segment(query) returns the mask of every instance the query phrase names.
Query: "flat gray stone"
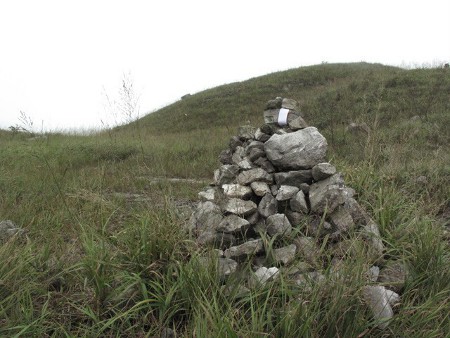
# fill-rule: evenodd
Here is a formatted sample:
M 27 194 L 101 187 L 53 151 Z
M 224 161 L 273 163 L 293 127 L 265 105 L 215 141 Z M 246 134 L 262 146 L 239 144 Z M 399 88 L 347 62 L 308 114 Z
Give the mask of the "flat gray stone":
M 289 200 L 293 197 L 299 192 L 299 188 L 297 187 L 286 185 L 281 185 L 278 190 L 278 192 L 276 196 L 277 201 L 284 201 Z
M 248 228 L 250 224 L 247 220 L 240 217 L 232 214 L 232 215 L 225 216 L 216 228 L 216 230 L 221 232 L 228 233 L 233 233 L 240 232 Z
M 309 169 L 319 163 L 324 162 L 327 148 L 327 141 L 318 131 L 316 127 L 308 127 L 298 131 L 281 135 L 275 134 L 263 145 L 268 159 L 277 167 L 281 170 L 286 170 Z
M 241 172 L 237 177 L 237 182 L 242 185 L 248 185 L 252 183 L 252 182 L 259 181 L 268 183 L 272 183 L 273 179 L 273 176 L 261 168 L 256 168 Z
M 282 99 L 281 107 L 287 109 L 296 111 L 299 109 L 299 105 L 297 101 L 293 99 L 285 98 Z
M 224 211 L 230 213 L 237 215 L 248 215 L 256 211 L 257 209 L 257 205 L 252 201 L 248 201 L 236 198 L 230 198 L 225 204 L 223 208 Z
M 296 118 L 290 121 L 289 121 L 288 125 L 290 129 L 294 131 L 306 128 L 308 125 L 306 121 L 301 117 L 300 116 Z
M 233 246 L 225 250 L 224 253 L 225 257 L 230 258 L 240 259 L 252 255 L 256 254 L 261 253 L 264 251 L 264 247 L 262 239 L 258 239 L 256 240 L 251 240 L 237 246 Z
M 239 184 L 225 184 L 221 186 L 223 187 L 222 188 L 225 196 L 229 198 L 235 198 L 246 199 L 251 197 L 253 193 L 252 189 L 250 187 L 241 185 Z
M 299 170 L 297 171 L 291 171 L 274 173 L 274 177 L 275 181 L 278 186 L 284 185 L 288 185 L 293 186 L 300 188 L 302 184 L 307 183 L 307 184 L 312 183 L 312 170 Z

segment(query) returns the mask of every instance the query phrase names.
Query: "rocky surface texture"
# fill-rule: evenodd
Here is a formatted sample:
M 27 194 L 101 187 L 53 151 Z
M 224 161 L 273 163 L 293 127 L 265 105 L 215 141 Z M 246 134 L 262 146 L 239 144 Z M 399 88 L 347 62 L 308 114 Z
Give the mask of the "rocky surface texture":
M 189 228 L 195 235 L 200 245 L 213 247 L 224 253 L 217 256 L 222 281 L 232 274 L 251 266 L 252 270 L 246 274 L 241 286 L 245 288 L 251 288 L 277 279 L 284 271 L 290 280 L 298 285 L 323 282 L 331 270 L 337 276 L 340 263 L 350 255 L 356 240 L 367 254 L 367 285 L 361 290 L 356 290 L 371 310 L 380 328 L 385 328 L 394 314 L 392 306 L 401 299 L 397 292 L 401 292 L 407 277 L 407 268 L 399 261 L 386 261 L 384 255 L 385 248 L 377 225 L 355 199 L 355 191 L 346 186 L 343 177 L 332 164 L 326 161 L 327 141 L 315 127 L 308 126 L 298 109 L 297 101 L 289 99 L 277 98 L 268 102 L 264 116 L 265 124 L 258 129 L 248 125 L 239 128 L 238 135 L 231 137 L 228 148 L 219 155 L 221 165 L 214 173 L 214 184 L 199 193 L 200 203 L 191 218 Z M 325 248 L 334 253 L 330 259 L 322 259 L 321 252 Z

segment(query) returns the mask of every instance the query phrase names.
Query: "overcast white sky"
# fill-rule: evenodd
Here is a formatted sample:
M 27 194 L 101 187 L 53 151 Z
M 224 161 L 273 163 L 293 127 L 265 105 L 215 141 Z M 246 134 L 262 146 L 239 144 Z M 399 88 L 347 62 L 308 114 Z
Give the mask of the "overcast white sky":
M 294 1 L 286 0 L 168 1 L 38 0 L 0 1 L 0 129 L 19 124 L 20 111 L 24 111 L 39 131 L 43 124 L 44 130 L 102 127 L 101 121 L 112 125 L 117 118 L 108 109 L 104 93 L 114 97 L 120 85 L 123 74 L 131 73 L 135 88 L 140 95 L 141 115 L 176 101 L 185 93 L 193 93 L 222 84 L 238 81 L 280 70 L 321 63 L 367 61 L 394 65 L 450 62 L 450 0 L 383 0 L 375 1 L 353 0 Z

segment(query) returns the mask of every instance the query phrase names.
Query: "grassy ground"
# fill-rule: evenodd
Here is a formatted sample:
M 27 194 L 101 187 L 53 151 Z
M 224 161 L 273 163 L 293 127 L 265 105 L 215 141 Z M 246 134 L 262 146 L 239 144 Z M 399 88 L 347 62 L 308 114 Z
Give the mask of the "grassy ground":
M 26 230 L 26 236 L 18 236 L 0 246 L 0 336 L 158 336 L 164 328 L 173 328 L 178 336 L 215 337 L 388 337 L 444 337 L 450 330 L 450 268 L 449 238 L 444 236 L 442 224 L 448 223 L 450 163 L 450 71 L 443 69 L 406 69 L 364 64 L 331 64 L 295 69 L 207 90 L 178 102 L 129 125 L 90 136 L 52 134 L 33 140 L 25 133 L 0 132 L 0 220 L 11 219 Z M 264 103 L 276 95 L 300 100 L 306 120 L 325 135 L 329 144 L 328 157 L 345 175 L 347 185 L 356 189 L 358 201 L 368 209 L 378 223 L 389 255 L 406 261 L 411 266 L 411 274 L 392 323 L 387 330 L 381 331 L 372 325 L 371 316 L 361 299 L 364 266 L 357 250 L 343 268 L 354 278 L 315 285 L 310 289 L 299 288 L 283 278 L 242 297 L 236 288 L 226 294 L 213 267 L 205 268 L 196 259 L 206 252 L 182 231 L 187 211 L 204 183 L 153 181 L 153 177 L 171 177 L 210 180 L 214 169 L 218 166 L 217 157 L 239 125 L 249 121 L 256 126 L 261 125 Z M 372 129 L 369 134 L 352 135 L 344 131 L 350 122 L 364 122 Z M 320 258 L 325 262 L 331 255 L 325 247 Z

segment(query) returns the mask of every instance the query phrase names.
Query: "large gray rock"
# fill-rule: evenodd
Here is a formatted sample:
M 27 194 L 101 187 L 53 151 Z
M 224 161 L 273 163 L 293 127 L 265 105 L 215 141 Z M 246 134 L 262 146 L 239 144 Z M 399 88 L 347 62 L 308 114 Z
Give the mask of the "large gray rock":
M 222 220 L 217 227 L 216 230 L 221 232 L 230 233 L 234 233 L 242 231 L 248 228 L 250 224 L 247 220 L 240 217 L 236 215 L 229 215 L 222 219 Z
M 225 196 L 229 198 L 235 198 L 246 199 L 251 197 L 253 193 L 252 189 L 250 187 L 241 185 L 239 184 L 223 184 L 222 187 Z
M 226 249 L 224 253 L 225 257 L 230 258 L 241 259 L 251 255 L 252 255 L 264 252 L 264 247 L 262 239 L 256 239 L 258 240 L 254 240 L 248 241 L 242 244 L 237 246 L 233 246 L 227 249 Z
M 277 201 L 284 201 L 289 200 L 293 197 L 299 192 L 299 188 L 297 187 L 292 186 L 288 185 L 282 185 L 278 190 L 278 192 L 276 196 Z
M 247 215 L 251 214 L 257 210 L 257 205 L 253 202 L 248 200 L 248 201 L 236 198 L 231 198 L 224 204 L 223 209 L 226 212 L 231 213 L 237 215 Z
M 0 222 L 0 243 L 6 241 L 15 235 L 23 232 L 24 231 L 10 220 L 5 220 Z
M 237 177 L 237 182 L 242 185 L 248 185 L 252 183 L 252 182 L 259 181 L 268 183 L 272 183 L 273 181 L 273 175 L 270 174 L 261 168 L 255 168 L 245 171 L 241 172 Z
M 275 134 L 263 145 L 268 159 L 277 167 L 281 170 L 286 170 L 309 169 L 319 163 L 324 162 L 327 148 L 327 141 L 318 131 L 316 127 L 308 127 L 298 131 L 281 135 Z
M 365 286 L 362 290 L 362 294 L 365 301 L 368 306 L 371 310 L 373 314 L 375 320 L 378 324 L 377 326 L 381 329 L 385 329 L 389 324 L 393 316 L 393 312 L 392 307 L 395 303 L 399 302 L 400 298 L 398 294 L 387 289 L 383 286 Z
M 274 214 L 276 215 L 272 215 L 267 218 L 266 223 L 267 233 L 271 236 L 279 235 L 281 236 L 289 234 L 292 230 L 292 227 L 287 217 L 283 214 Z
M 277 200 L 273 197 L 271 193 L 267 193 L 261 200 L 258 206 L 258 210 L 261 215 L 266 218 L 277 213 L 278 209 L 278 204 Z
M 345 203 L 348 199 L 352 197 L 352 190 L 345 187 L 341 174 L 336 174 L 324 180 L 315 183 L 310 186 L 309 195 L 310 203 L 312 212 L 321 214 L 326 211 L 328 214 L 333 212 L 335 208 Z
M 279 186 L 283 185 L 287 185 L 294 186 L 300 188 L 301 185 L 305 183 L 309 183 L 308 184 L 312 182 L 312 174 L 311 170 L 299 170 L 297 171 L 279 172 L 274 174 L 274 178 L 277 185 Z

